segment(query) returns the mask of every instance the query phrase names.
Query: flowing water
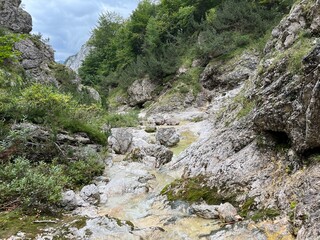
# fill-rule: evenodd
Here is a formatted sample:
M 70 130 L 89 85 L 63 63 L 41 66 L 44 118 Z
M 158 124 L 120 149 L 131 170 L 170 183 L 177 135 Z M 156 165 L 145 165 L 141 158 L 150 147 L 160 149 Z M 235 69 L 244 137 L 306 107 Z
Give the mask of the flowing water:
M 99 206 L 99 215 L 103 216 L 107 215 L 114 218 L 130 221 L 138 229 L 144 229 L 154 227 L 162 230 L 157 232 L 148 239 L 199 239 L 213 231 L 219 229 L 219 223 L 215 220 L 211 220 L 200 218 L 189 213 L 189 204 L 183 202 L 169 203 L 164 196 L 160 194 L 161 190 L 168 184 L 181 177 L 183 170 L 170 170 L 165 165 L 159 170 L 141 163 L 128 163 L 121 161 L 121 157 L 117 156 L 105 173 L 108 178 L 110 178 L 107 201 Z M 181 126 L 177 127 L 182 136 L 181 142 L 173 150 L 176 156 L 191 144 L 198 139 L 199 135 L 194 132 L 197 130 L 196 123 L 186 123 Z M 143 175 L 146 180 L 146 185 L 139 184 Z M 148 191 L 143 191 L 145 186 Z

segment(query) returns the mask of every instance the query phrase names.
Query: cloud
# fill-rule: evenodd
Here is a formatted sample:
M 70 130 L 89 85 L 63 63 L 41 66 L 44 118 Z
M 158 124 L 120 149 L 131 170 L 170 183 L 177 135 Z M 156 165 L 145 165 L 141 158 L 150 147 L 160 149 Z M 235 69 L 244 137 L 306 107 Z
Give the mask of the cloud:
M 74 54 L 79 51 L 81 45 L 85 43 L 89 38 L 92 30 L 96 24 L 100 13 L 106 11 L 114 11 L 127 18 L 140 1 L 138 0 L 56 0 L 22 0 L 25 10 L 30 13 L 33 19 L 33 33 L 41 33 L 44 37 L 50 39 L 50 43 L 55 50 L 55 57 L 57 61 L 65 60 L 69 56 Z

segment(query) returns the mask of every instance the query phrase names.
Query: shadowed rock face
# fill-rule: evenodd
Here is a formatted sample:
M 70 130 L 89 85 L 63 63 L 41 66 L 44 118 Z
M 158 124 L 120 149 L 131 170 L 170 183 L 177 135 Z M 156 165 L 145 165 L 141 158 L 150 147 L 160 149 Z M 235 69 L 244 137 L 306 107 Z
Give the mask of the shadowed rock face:
M 30 33 L 32 29 L 32 19 L 29 13 L 28 13 L 19 7 L 21 3 L 21 0 L 0 0 L 0 26 L 2 26 L 8 28 L 13 31 L 17 33 Z
M 258 130 L 265 131 L 283 132 L 287 134 L 291 141 L 294 149 L 299 152 L 303 152 L 320 147 L 320 123 L 319 119 L 320 107 L 318 100 L 319 99 L 320 57 L 320 44 L 311 38 L 319 37 L 319 30 L 316 24 L 320 14 L 320 1 L 303 1 L 294 7 L 287 18 L 283 19 L 279 25 L 272 32 L 272 38 L 268 43 L 265 49 L 266 55 L 261 64 L 262 70 L 256 81 L 258 97 L 258 105 L 254 120 Z M 295 61 L 302 65 L 300 70 L 295 67 L 294 71 L 290 70 L 290 64 Z M 295 54 L 300 51 L 304 55 L 295 60 Z M 303 33 L 308 33 L 311 37 L 301 37 Z M 307 45 L 299 45 L 303 43 L 306 44 L 307 41 L 311 42 Z

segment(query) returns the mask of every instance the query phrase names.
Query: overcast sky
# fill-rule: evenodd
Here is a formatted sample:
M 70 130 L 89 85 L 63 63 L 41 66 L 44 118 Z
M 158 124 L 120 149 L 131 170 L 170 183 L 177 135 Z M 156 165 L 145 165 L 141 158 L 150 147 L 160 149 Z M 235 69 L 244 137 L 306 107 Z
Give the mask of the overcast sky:
M 57 61 L 65 60 L 68 57 L 78 52 L 82 44 L 86 42 L 90 36 L 91 31 L 94 27 L 96 25 L 99 14 L 104 11 L 113 11 L 118 13 L 125 17 L 128 17 L 138 4 L 139 0 L 22 0 L 22 4 L 24 5 L 24 9 L 30 13 L 33 19 L 33 33 L 42 33 L 43 36 L 50 39 L 50 43 L 53 47 L 55 51 L 55 57 Z

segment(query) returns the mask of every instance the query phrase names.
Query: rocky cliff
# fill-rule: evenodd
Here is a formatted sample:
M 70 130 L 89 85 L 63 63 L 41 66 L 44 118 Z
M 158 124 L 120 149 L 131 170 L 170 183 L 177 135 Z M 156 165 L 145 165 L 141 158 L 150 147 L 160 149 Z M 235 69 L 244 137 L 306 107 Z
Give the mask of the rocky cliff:
M 26 74 L 29 78 L 42 83 L 51 83 L 57 86 L 59 85 L 59 80 L 55 76 L 54 70 L 53 68 L 55 64 L 54 59 L 54 52 L 51 46 L 47 45 L 42 41 L 41 36 L 32 35 L 28 34 L 32 31 L 32 19 L 30 15 L 20 7 L 21 3 L 21 0 L 16 0 L 12 1 L 0 0 L 0 26 L 5 29 L 14 33 L 20 34 L 24 34 L 21 40 L 15 43 L 15 50 L 19 51 L 21 54 L 19 58 L 19 64 L 22 69 L 24 69 Z
M 81 47 L 80 51 L 76 54 L 72 56 L 71 56 L 65 61 L 65 65 L 70 68 L 76 72 L 78 72 L 78 70 L 81 66 L 81 65 L 84 60 L 88 55 L 90 53 L 91 47 L 90 47 L 86 44 L 85 44 Z
M 19 7 L 21 3 L 21 0 L 14 0 L 10 1 L 2 0 L 0 2 L 0 25 L 10 29 L 11 30 L 18 33 L 30 33 L 32 29 L 32 19 L 29 13 L 28 13 Z
M 232 85 L 227 88 L 222 76 L 230 74 L 215 71 L 219 67 L 210 65 L 202 76 L 208 76 L 203 81 L 205 87 L 209 86 L 212 98 L 207 111 L 208 117 L 213 123 L 214 127 L 211 133 L 189 148 L 172 163 L 173 168 L 185 167 L 184 178 L 196 178 L 200 176 L 205 176 L 213 187 L 217 187 L 223 194 L 236 196 L 236 201 L 243 205 L 249 202 L 251 211 L 266 211 L 266 209 L 277 209 L 279 216 L 278 223 L 274 223 L 274 228 L 284 223 L 287 227 L 285 232 L 279 233 L 283 238 L 286 234 L 291 233 L 299 239 L 318 239 L 320 226 L 319 219 L 320 181 L 318 157 L 320 153 L 319 123 L 319 83 L 320 51 L 319 32 L 320 2 L 316 0 L 303 0 L 294 5 L 291 11 L 272 32 L 272 36 L 266 46 L 259 64 L 247 76 L 246 80 L 241 82 L 239 88 Z M 219 234 L 214 234 L 211 239 L 218 239 Z M 240 62 L 234 66 L 242 66 Z

